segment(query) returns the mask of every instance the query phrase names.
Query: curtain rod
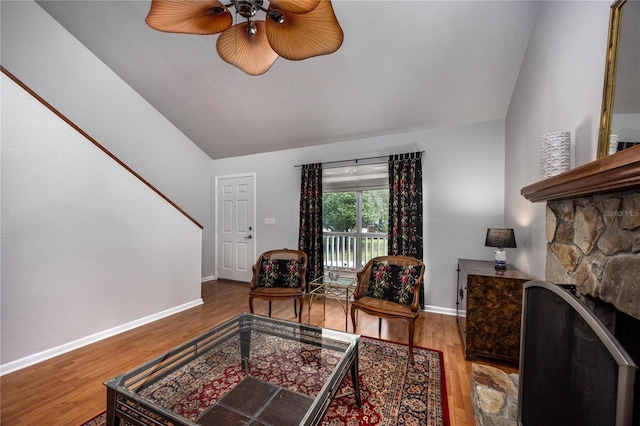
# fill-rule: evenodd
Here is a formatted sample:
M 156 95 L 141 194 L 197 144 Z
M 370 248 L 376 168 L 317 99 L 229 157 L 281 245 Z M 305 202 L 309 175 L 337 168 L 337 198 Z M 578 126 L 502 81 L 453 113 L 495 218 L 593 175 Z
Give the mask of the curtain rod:
M 402 154 L 390 154 L 388 155 L 378 156 L 372 157 L 368 157 L 352 159 L 339 160 L 324 162 L 320 163 L 324 166 L 325 165 L 340 163 L 351 162 L 355 162 L 357 165 L 359 161 L 372 160 L 388 160 L 388 157 L 392 155 L 404 155 Z M 424 154 L 425 151 L 413 151 L 415 152 L 404 153 L 407 154 L 418 154 L 416 153 Z M 300 165 L 296 165 L 293 167 L 301 167 L 305 165 L 301 164 Z

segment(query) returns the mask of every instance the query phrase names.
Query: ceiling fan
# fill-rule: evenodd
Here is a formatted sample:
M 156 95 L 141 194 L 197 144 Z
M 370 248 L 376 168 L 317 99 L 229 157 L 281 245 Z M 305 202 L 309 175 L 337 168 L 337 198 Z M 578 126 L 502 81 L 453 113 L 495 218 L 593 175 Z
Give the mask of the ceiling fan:
M 283 0 L 271 1 L 266 8 L 263 0 L 234 0 L 226 5 L 217 0 L 152 0 L 151 7 L 145 21 L 151 28 L 165 32 L 205 35 L 221 33 L 216 44 L 217 52 L 223 60 L 239 68 L 250 75 L 259 75 L 268 71 L 279 56 L 291 60 L 301 60 L 316 56 L 333 53 L 341 46 L 343 39 L 343 32 L 337 20 L 330 0 Z M 229 9 L 234 7 L 237 23 L 233 25 L 234 17 Z

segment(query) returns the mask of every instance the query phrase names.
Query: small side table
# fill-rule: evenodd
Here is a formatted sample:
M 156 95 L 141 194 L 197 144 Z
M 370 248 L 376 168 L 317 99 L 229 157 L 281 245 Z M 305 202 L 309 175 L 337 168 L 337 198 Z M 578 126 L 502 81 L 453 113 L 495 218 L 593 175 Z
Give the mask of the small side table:
M 316 298 L 321 297 L 323 300 L 323 319 L 326 315 L 326 299 L 328 298 L 337 300 L 342 307 L 345 313 L 345 331 L 347 331 L 348 323 L 348 308 L 350 300 L 356 288 L 356 277 L 340 277 L 333 282 L 328 275 L 324 276 L 317 278 L 309 283 L 309 296 L 308 311 L 310 316 L 311 306 Z
M 495 270 L 493 261 L 458 259 L 457 315 L 457 319 L 465 352 L 465 359 L 473 360 L 479 357 L 492 358 L 515 364 L 519 364 L 522 300 L 523 286 L 530 278 L 510 265 L 504 270 Z

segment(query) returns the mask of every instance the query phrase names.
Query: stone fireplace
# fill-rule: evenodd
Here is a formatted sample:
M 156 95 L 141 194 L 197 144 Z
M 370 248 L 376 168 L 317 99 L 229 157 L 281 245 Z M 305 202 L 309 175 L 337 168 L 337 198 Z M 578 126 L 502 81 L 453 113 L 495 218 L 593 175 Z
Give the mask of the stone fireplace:
M 557 201 L 548 201 L 546 208 L 546 227 L 547 249 L 545 280 L 557 284 L 571 284 L 575 286 L 575 295 L 598 316 L 638 365 L 640 365 L 640 352 L 638 347 L 640 340 L 640 195 L 635 189 L 621 192 L 602 194 Z M 640 416 L 640 376 L 636 375 L 634 420 L 636 425 Z
M 546 234 L 547 246 L 545 280 L 557 284 L 568 284 L 573 286 L 575 295 L 598 316 L 638 365 L 640 365 L 640 150 L 633 148 L 616 154 L 524 188 L 521 193 L 531 201 L 546 201 Z M 640 421 L 640 378 L 637 374 L 636 380 L 634 425 Z

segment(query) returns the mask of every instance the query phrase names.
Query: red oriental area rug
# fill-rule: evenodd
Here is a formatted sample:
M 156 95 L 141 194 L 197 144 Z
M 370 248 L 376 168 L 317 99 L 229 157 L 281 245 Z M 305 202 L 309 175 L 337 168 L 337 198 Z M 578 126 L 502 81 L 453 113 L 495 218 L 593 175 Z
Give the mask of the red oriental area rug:
M 362 336 L 359 345 L 359 370 L 362 407 L 357 407 L 353 395 L 334 399 L 330 405 L 322 424 L 330 426 L 339 425 L 408 425 L 449 426 L 449 418 L 442 352 L 418 347 L 414 348 L 415 364 L 411 366 L 406 345 Z M 190 377 L 202 377 L 202 365 L 194 364 L 189 367 L 190 371 L 177 373 L 151 389 L 155 401 L 192 421 L 245 376 L 241 369 L 219 372 L 205 384 L 196 386 L 197 392 L 188 391 L 183 394 L 175 391 L 177 384 L 182 384 L 181 388 L 190 388 L 184 383 Z M 103 412 L 81 426 L 102 426 L 106 424 L 106 417 Z M 349 393 L 352 389 L 351 375 L 347 374 L 337 394 Z M 301 393 L 312 393 L 312 388 L 295 390 Z M 269 357 L 279 356 L 270 352 Z M 291 358 L 285 361 L 291 363 Z

